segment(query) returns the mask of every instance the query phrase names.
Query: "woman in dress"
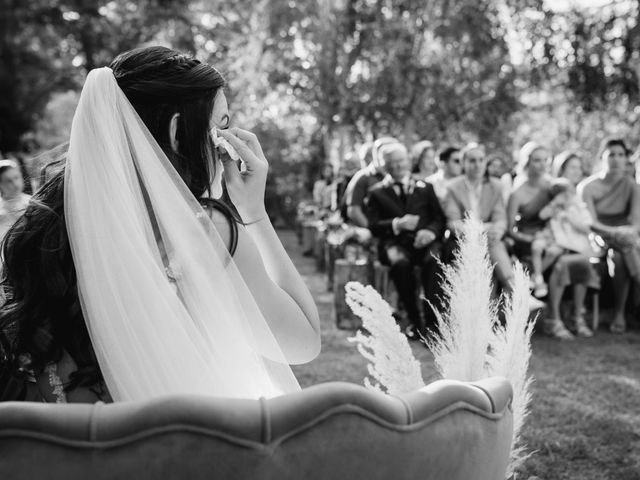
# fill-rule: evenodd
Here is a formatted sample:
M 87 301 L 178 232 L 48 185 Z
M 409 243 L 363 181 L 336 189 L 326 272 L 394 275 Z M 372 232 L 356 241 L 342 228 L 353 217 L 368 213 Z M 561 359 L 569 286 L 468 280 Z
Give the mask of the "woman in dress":
M 23 192 L 24 188 L 24 180 L 18 164 L 11 160 L 0 160 L 0 193 L 1 197 L 0 204 L 0 241 L 4 238 L 9 229 L 24 212 L 28 204 L 31 197 Z
M 515 182 L 516 188 L 510 196 L 507 211 L 508 225 L 508 233 L 514 242 L 514 252 L 521 261 L 528 261 L 531 257 L 531 248 L 538 235 L 546 229 L 548 217 L 539 214 L 553 200 L 555 189 L 553 180 L 547 173 L 549 153 L 544 147 L 533 142 L 529 142 L 521 149 L 518 168 L 519 174 Z M 573 340 L 573 335 L 566 327 L 560 316 L 559 310 L 562 293 L 567 285 L 586 284 L 597 286 L 597 281 L 593 276 L 587 258 L 573 255 L 567 256 L 563 248 L 553 244 L 546 253 L 544 259 L 538 267 L 538 271 L 543 272 L 552 267 L 549 279 L 550 290 L 549 295 L 549 315 L 544 319 L 543 328 L 548 335 L 563 340 Z M 582 315 L 585 289 L 578 287 L 574 292 L 574 310 L 580 314 L 573 314 L 577 333 L 582 336 L 590 336 Z
M 541 234 L 545 232 L 546 220 L 539 217 L 539 211 L 550 201 L 550 192 L 551 180 L 547 172 L 549 153 L 544 147 L 533 142 L 529 142 L 521 149 L 517 176 L 514 184 L 515 188 L 509 198 L 508 207 L 509 233 L 514 242 L 514 252 L 518 258 L 531 258 L 534 284 L 534 294 L 539 297 L 547 296 L 547 288 L 544 282 L 542 273 L 560 252 L 550 247 L 544 251 L 545 246 L 553 247 L 549 242 L 541 243 Z M 544 256 L 545 265 L 541 262 Z
M 562 249 L 562 254 L 553 265 L 549 277 L 549 324 L 556 325 L 555 319 L 561 319 L 560 307 L 565 288 L 572 286 L 573 299 L 571 317 L 568 324 L 578 337 L 590 337 L 594 334 L 588 327 L 584 318 L 584 305 L 588 287 L 598 289 L 600 285 L 599 279 L 593 269 L 590 258 L 598 254 L 593 248 L 589 237 L 592 218 L 586 206 L 576 194 L 576 186 L 585 177 L 581 157 L 575 151 L 565 151 L 555 157 L 551 167 L 553 179 L 551 189 L 555 196 L 539 213 L 540 218 L 547 219 L 553 242 Z
M 580 184 L 578 191 L 588 208 L 593 218 L 592 230 L 604 238 L 610 250 L 609 260 L 613 283 L 614 309 L 610 330 L 614 333 L 624 333 L 626 326 L 624 311 L 630 288 L 631 280 L 640 281 L 640 188 L 628 171 L 629 151 L 624 141 L 620 139 L 605 139 L 602 144 L 599 157 L 601 159 L 603 168 L 601 172 L 590 177 Z
M 0 310 L 0 390 L 15 398 L 50 401 L 142 400 L 162 395 L 185 393 L 250 398 L 277 395 L 300 388 L 288 364 L 308 362 L 320 352 L 318 312 L 311 296 L 276 235 L 264 208 L 264 192 L 268 165 L 256 136 L 247 131 L 229 127 L 230 116 L 219 71 L 189 56 L 160 46 L 133 50 L 117 57 L 108 68 L 93 69 L 88 75 L 73 122 L 65 168 L 38 191 L 23 217 L 9 231 L 3 250 L 5 265 L 2 285 L 9 298 Z M 221 202 L 223 177 L 229 204 Z

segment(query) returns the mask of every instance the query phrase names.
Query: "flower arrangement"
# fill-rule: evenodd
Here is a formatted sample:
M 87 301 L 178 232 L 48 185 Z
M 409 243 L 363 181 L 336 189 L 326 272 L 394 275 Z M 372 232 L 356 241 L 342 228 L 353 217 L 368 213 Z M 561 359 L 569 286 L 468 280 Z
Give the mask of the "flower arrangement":
M 522 427 L 529 412 L 531 377 L 527 374 L 531 350 L 530 343 L 534 322 L 529 322 L 529 277 L 524 268 L 517 262 L 514 268 L 514 281 L 511 295 L 504 298 L 504 326 L 498 320 L 498 302 L 491 299 L 492 285 L 492 266 L 488 257 L 486 232 L 481 222 L 475 219 L 467 218 L 462 229 L 458 250 L 451 266 L 444 266 L 443 309 L 437 312 L 439 337 L 428 341 L 439 372 L 443 378 L 465 381 L 474 381 L 493 376 L 503 376 L 510 380 L 514 393 L 512 404 L 514 427 L 508 476 L 513 476 L 517 468 L 529 456 L 521 439 Z M 368 370 L 375 383 L 366 377 L 365 386 L 393 394 L 399 394 L 415 390 L 424 386 L 419 363 L 413 355 L 407 340 L 400 330 L 387 303 L 370 285 L 366 287 L 356 282 L 346 284 L 347 302 L 353 312 L 362 319 L 366 335 L 360 331 L 348 341 L 356 343 L 359 351 L 369 361 Z

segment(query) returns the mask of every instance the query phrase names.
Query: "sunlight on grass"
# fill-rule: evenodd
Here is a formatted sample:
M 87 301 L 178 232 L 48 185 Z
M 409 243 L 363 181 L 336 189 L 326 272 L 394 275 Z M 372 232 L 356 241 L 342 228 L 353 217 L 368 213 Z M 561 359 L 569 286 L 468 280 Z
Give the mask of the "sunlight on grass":
M 600 330 L 594 338 L 563 342 L 537 335 L 533 338 L 533 355 L 530 368 L 534 377 L 531 413 L 523 433 L 530 451 L 536 452 L 527 462 L 518 479 L 523 480 L 535 476 L 543 480 L 636 480 L 640 479 L 640 335 L 636 330 L 620 337 Z M 301 257 L 294 234 L 281 231 L 283 241 L 315 298 L 321 315 L 323 344 L 320 356 L 309 364 L 294 367 L 294 371 L 303 387 L 326 381 L 345 381 L 361 384 L 367 375 L 366 361 L 347 340 L 354 332 L 337 330 L 333 317 L 332 296 L 326 290 L 325 275 L 316 272 L 313 259 Z M 411 346 L 414 354 L 421 364 L 424 381 L 428 383 L 438 378 L 431 353 L 419 343 L 412 342 Z

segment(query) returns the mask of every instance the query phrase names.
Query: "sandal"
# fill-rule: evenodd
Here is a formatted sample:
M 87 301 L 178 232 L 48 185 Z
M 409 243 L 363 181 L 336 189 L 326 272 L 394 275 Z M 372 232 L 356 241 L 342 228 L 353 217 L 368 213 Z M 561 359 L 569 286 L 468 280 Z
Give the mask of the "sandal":
M 611 323 L 609 329 L 611 333 L 616 334 L 624 334 L 626 331 L 626 325 L 623 323 L 613 321 L 615 322 Z
M 576 337 L 565 327 L 563 322 L 559 319 L 546 319 L 544 323 L 544 330 L 546 334 L 554 338 L 561 340 L 572 340 Z
M 583 316 L 580 314 L 573 317 L 575 328 L 575 332 L 578 337 L 588 338 L 593 337 L 594 333 L 591 329 L 589 329 Z

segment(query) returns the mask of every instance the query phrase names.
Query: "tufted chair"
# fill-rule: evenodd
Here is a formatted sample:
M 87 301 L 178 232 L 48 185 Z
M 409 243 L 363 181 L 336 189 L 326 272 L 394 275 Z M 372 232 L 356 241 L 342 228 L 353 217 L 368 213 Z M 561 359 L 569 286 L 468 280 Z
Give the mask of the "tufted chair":
M 195 396 L 174 396 L 147 401 L 106 404 L 43 404 L 23 402 L 0 403 L 0 480 L 40 478 L 50 480 L 105 479 L 222 479 L 313 480 L 317 479 L 420 480 L 504 480 L 512 434 L 511 387 L 507 380 L 495 377 L 473 383 L 439 380 L 415 392 L 395 397 L 382 394 L 349 383 L 325 383 L 273 399 L 250 400 Z

